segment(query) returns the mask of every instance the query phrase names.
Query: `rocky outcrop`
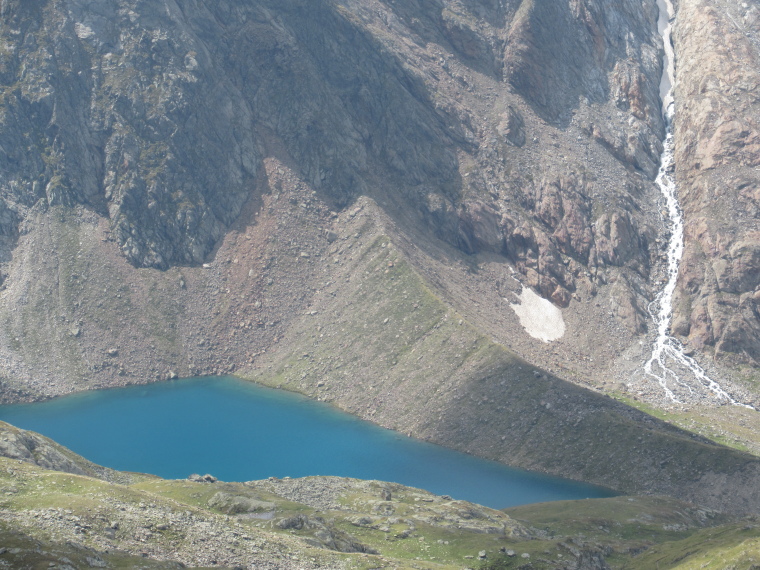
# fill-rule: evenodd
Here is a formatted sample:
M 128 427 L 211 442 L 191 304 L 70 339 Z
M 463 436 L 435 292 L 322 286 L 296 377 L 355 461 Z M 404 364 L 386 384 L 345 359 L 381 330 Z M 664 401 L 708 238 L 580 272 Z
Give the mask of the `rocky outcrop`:
M 542 4 L 522 1 L 506 13 L 503 27 L 475 20 L 482 35 L 502 38 L 501 71 L 504 79 L 532 110 L 530 117 L 515 104 L 508 104 L 485 120 L 495 122 L 495 139 L 489 139 L 491 126 L 477 118 L 477 103 L 468 108 L 482 128 L 475 160 L 479 168 L 465 173 L 464 196 L 459 207 L 429 197 L 425 205 L 440 235 L 468 252 L 499 252 L 511 258 L 526 277 L 526 283 L 561 306 L 567 306 L 576 287 L 578 272 L 596 274 L 599 266 L 632 264 L 641 275 L 647 276 L 650 253 L 645 235 L 648 219 L 627 220 L 626 248 L 633 250 L 620 256 L 609 256 L 609 235 L 604 235 L 604 219 L 599 227 L 594 220 L 640 183 L 633 171 L 654 178 L 660 158 L 662 129 L 658 91 L 660 69 L 656 37 L 652 36 L 656 14 L 653 5 L 642 8 L 633 2 L 605 6 L 594 2 Z M 606 153 L 631 170 L 616 181 L 603 187 L 582 172 L 589 158 L 579 156 L 580 147 L 570 150 L 560 166 L 545 158 L 559 146 L 542 122 L 564 126 L 578 125 L 582 134 L 577 140 L 588 138 L 599 144 L 593 151 Z M 531 168 L 521 168 L 520 153 L 500 148 L 498 142 L 522 149 L 530 138 L 541 150 L 541 159 Z M 510 210 L 509 201 L 519 202 L 522 211 Z M 458 211 L 459 223 L 451 224 L 452 210 Z M 610 110 L 626 120 L 621 124 L 611 117 Z M 498 163 L 507 161 L 508 173 Z
M 760 177 L 756 169 L 760 164 L 760 109 L 755 94 L 760 88 L 760 40 L 757 35 L 760 12 L 756 2 L 734 4 L 717 0 L 681 0 L 679 4 L 675 44 L 678 55 L 675 139 L 676 143 L 676 168 L 682 207 L 684 211 L 686 245 L 679 282 L 674 331 L 686 338 L 693 347 L 751 362 L 760 360 L 760 264 L 760 227 L 758 223 L 757 197 L 760 190 Z
M 265 512 L 271 511 L 276 507 L 273 503 L 265 501 L 254 495 L 241 494 L 239 491 L 230 493 L 231 492 L 220 491 L 213 495 L 208 502 L 208 506 L 213 509 L 217 510 L 226 514 L 235 515 L 245 513 Z
M 515 146 L 520 147 L 524 146 L 526 140 L 526 136 L 524 120 L 520 112 L 509 106 L 507 111 L 501 115 L 501 120 L 497 127 L 498 133 L 503 137 L 505 141 Z
M 19 429 L 4 422 L 0 422 L 0 456 L 25 462 L 47 469 L 99 478 L 108 481 L 126 482 L 130 478 L 118 472 L 95 464 L 72 452 L 49 439 L 34 432 Z

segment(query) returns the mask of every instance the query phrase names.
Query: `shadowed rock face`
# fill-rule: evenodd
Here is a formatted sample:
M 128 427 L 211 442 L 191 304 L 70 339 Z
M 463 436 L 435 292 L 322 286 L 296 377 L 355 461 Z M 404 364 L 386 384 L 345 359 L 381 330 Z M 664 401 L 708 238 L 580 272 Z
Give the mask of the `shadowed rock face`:
M 269 4 L 183 2 L 160 7 L 150 2 L 108 2 L 98 7 L 75 1 L 61 5 L 6 2 L 7 32 L 14 45 L 5 55 L 6 98 L 2 145 L 19 155 L 6 157 L 4 168 L 14 199 L 27 206 L 44 197 L 49 205 L 82 203 L 109 217 L 123 252 L 136 266 L 165 268 L 172 264 L 200 264 L 255 190 L 254 180 L 264 152 L 260 141 L 263 131 L 275 132 L 298 162 L 305 179 L 340 206 L 361 192 L 369 154 L 373 155 L 412 182 L 450 180 L 456 171 L 456 157 L 452 148 L 456 133 L 433 109 L 423 86 L 391 54 L 383 53 L 373 39 L 330 4 L 299 2 Z
M 469 203 L 469 189 L 460 181 L 460 153 L 492 169 L 505 161 L 503 149 L 489 140 L 495 128 L 503 142 L 522 148 L 530 128 L 515 104 L 493 118 L 481 89 L 489 82 L 504 92 L 503 78 L 541 118 L 567 127 L 581 106 L 618 108 L 638 121 L 634 130 L 600 118 L 584 126 L 622 162 L 651 176 L 657 159 L 657 140 L 662 128 L 657 110 L 657 43 L 652 31 L 655 3 L 608 6 L 598 2 L 430 2 L 401 7 L 381 2 L 204 2 L 185 0 L 159 7 L 150 2 L 112 0 L 98 5 L 74 0 L 61 3 L 6 1 L 3 37 L 8 44 L 0 75 L 5 91 L 0 143 L 4 147 L 2 192 L 13 214 L 0 218 L 4 236 L 32 204 L 85 204 L 111 220 L 114 236 L 129 261 L 139 267 L 202 263 L 257 188 L 255 180 L 267 151 L 263 140 L 268 134 L 277 137 L 297 163 L 304 179 L 339 208 L 377 184 L 372 175 L 379 173 L 414 191 L 404 193 L 409 207 L 427 214 L 444 238 L 468 251 L 494 250 L 549 267 L 543 291 L 565 304 L 576 284 L 558 266 L 557 251 L 594 266 L 606 257 L 588 259 L 595 239 L 588 198 L 571 198 L 548 218 L 545 192 L 538 187 L 536 205 L 513 220 L 497 203 Z M 472 198 L 483 200 L 493 186 L 530 185 L 523 175 L 484 172 Z M 541 186 L 563 186 L 554 168 L 532 164 L 530 175 L 545 179 Z M 526 222 L 544 227 L 512 233 Z M 495 212 L 489 217 L 473 213 L 485 208 Z
M 566 125 L 583 100 L 601 105 L 612 100 L 618 108 L 629 111 L 639 119 L 651 121 L 652 126 L 658 126 L 659 98 L 651 87 L 651 80 L 658 67 L 651 37 L 652 6 L 642 6 L 640 2 L 625 1 L 605 4 L 592 1 L 550 2 L 526 2 L 521 3 L 506 36 L 504 60 L 504 75 L 543 117 Z M 659 158 L 655 155 L 648 157 L 653 167 Z

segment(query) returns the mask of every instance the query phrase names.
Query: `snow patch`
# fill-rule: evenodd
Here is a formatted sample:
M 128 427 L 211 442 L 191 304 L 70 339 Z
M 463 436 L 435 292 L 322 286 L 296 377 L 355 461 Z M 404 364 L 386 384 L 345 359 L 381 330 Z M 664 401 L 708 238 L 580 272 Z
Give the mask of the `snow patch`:
M 95 35 L 92 29 L 86 25 L 82 23 L 75 23 L 74 26 L 75 32 L 78 38 L 83 39 L 88 39 Z
M 521 324 L 529 335 L 546 343 L 561 338 L 565 332 L 565 324 L 561 310 L 552 303 L 536 294 L 532 289 L 524 287 L 518 296 L 519 303 L 509 303 L 511 307 L 518 317 Z

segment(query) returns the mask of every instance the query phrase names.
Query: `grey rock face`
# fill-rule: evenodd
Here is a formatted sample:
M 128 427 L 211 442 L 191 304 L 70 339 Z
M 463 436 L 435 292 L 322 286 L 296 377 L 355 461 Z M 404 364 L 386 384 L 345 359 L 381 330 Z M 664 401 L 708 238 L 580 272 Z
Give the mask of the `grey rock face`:
M 612 98 L 618 108 L 629 111 L 659 126 L 659 95 L 651 80 L 660 68 L 651 35 L 652 25 L 656 18 L 655 5 L 626 0 L 612 4 L 593 1 L 581 2 L 522 2 L 516 12 L 505 42 L 504 76 L 540 114 L 550 120 L 567 123 L 582 97 L 597 103 L 604 103 Z
M 74 0 L 39 11 L 19 2 L 7 1 L 4 37 L 12 46 L 4 55 L 2 81 L 7 92 L 0 131 L 0 146 L 10 150 L 3 155 L 3 192 L 20 211 L 42 198 L 50 204 L 86 204 L 109 217 L 122 250 L 135 265 L 165 268 L 172 264 L 200 264 L 252 194 L 263 153 L 262 138 L 269 132 L 281 138 L 309 182 L 343 205 L 364 188 L 361 176 L 372 156 L 412 181 L 453 177 L 457 158 L 447 145 L 457 135 L 433 109 L 423 87 L 395 58 L 378 51 L 372 40 L 331 6 L 292 2 L 287 5 L 184 2 L 165 8 L 146 2 L 112 0 L 97 6 Z M 0 230 L 11 231 L 15 219 L 1 212 Z M 340 41 L 325 41 L 327 35 L 339 37 Z
M 200 263 L 226 225 L 234 219 L 247 196 L 246 181 L 255 176 L 257 152 L 246 128 L 250 123 L 248 107 L 227 83 L 190 64 L 194 38 L 169 14 L 155 13 L 148 3 L 106 3 L 94 9 L 89 3 L 71 2 L 64 6 L 33 9 L 26 3 L 8 2 L 3 32 L 13 39 L 13 48 L 6 53 L 3 76 L 7 91 L 0 133 L 0 144 L 20 153 L 3 155 L 3 188 L 20 210 L 42 198 L 50 205 L 82 203 L 109 217 L 124 252 L 137 265 L 165 267 L 170 263 Z M 197 105 L 212 98 L 218 100 L 216 105 Z

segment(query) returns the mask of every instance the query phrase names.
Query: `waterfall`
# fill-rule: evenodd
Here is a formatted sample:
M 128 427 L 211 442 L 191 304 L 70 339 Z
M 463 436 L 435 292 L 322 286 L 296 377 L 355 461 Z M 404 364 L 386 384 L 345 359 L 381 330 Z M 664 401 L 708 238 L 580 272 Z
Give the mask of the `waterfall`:
M 666 130 L 660 167 L 656 182 L 664 198 L 669 219 L 670 235 L 667 251 L 667 282 L 650 306 L 649 311 L 656 328 L 656 336 L 651 356 L 644 366 L 644 370 L 647 375 L 657 380 L 668 398 L 675 402 L 680 402 L 675 392 L 702 395 L 706 388 L 717 400 L 736 405 L 742 405 L 731 397 L 718 383 L 711 379 L 694 359 L 684 354 L 682 344 L 670 334 L 673 296 L 678 278 L 679 264 L 684 250 L 683 231 L 683 217 L 678 201 L 675 181 L 674 158 L 673 122 L 675 111 L 674 95 L 675 75 L 675 60 L 671 37 L 671 24 L 674 13 L 670 0 L 656 0 L 659 9 L 658 30 L 664 43 L 663 73 L 660 85 L 660 94 Z

